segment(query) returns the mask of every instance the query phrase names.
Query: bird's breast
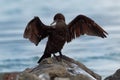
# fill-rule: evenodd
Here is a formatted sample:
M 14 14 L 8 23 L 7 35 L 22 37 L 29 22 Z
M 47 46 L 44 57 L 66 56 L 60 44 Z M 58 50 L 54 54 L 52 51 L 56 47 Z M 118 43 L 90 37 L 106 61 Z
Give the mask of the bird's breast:
M 64 22 L 57 22 L 55 26 L 55 28 L 62 28 L 67 27 L 66 23 Z

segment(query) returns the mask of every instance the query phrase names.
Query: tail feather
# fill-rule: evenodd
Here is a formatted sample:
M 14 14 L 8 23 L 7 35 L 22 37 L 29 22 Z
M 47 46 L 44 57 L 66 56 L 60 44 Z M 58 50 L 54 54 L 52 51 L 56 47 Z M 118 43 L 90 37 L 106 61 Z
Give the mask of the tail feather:
M 38 63 L 39 63 L 44 59 L 52 56 L 50 55 L 52 54 L 43 54 L 41 58 L 39 59 Z

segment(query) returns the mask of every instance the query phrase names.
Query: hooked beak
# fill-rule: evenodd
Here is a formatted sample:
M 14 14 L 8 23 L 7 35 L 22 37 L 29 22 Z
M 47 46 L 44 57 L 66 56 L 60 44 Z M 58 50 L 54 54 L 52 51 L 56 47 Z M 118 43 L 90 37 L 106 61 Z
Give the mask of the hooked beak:
M 52 26 L 55 22 L 56 24 L 56 21 L 53 21 L 50 25 Z

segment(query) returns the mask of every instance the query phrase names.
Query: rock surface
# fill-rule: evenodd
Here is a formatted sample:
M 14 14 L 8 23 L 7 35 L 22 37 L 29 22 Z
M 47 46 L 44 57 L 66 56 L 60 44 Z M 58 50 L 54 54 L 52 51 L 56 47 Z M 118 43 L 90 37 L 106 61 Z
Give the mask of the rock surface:
M 63 55 L 62 60 L 58 61 L 57 62 L 56 58 L 52 57 L 54 58 L 47 58 L 43 60 L 40 64 L 33 68 L 29 68 L 23 71 L 24 72 L 17 73 L 13 73 L 5 75 L 4 74 L 4 79 L 2 80 L 101 80 L 101 76 L 100 76 L 89 69 L 84 65 L 83 64 L 68 57 L 64 56 Z M 60 58 L 59 55 L 58 58 Z
M 104 79 L 105 80 L 120 80 L 120 69 L 118 69 L 114 74 Z

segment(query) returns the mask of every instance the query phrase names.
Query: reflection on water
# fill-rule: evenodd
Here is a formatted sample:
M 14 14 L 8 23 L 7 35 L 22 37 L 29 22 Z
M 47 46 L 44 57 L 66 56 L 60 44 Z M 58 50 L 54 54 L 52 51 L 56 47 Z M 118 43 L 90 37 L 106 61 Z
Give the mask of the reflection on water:
M 37 47 L 35 46 L 27 40 L 23 39 L 23 32 L 28 21 L 32 19 L 35 16 L 39 16 L 44 23 L 46 24 L 50 24 L 55 13 L 60 12 L 62 12 L 66 17 L 67 23 L 71 21 L 75 16 L 79 14 L 83 14 L 88 16 L 90 17 L 103 27 L 109 34 L 108 38 L 104 39 L 94 37 L 86 36 L 82 36 L 82 37 L 75 40 L 71 43 L 66 45 L 63 50 L 63 53 L 66 55 L 82 62 L 90 68 L 104 77 L 112 73 L 117 69 L 120 67 L 119 60 L 120 62 L 120 48 L 119 50 L 120 44 L 120 35 L 119 37 L 120 31 L 120 1 L 118 0 L 102 0 L 98 1 L 94 0 L 89 1 L 89 5 L 87 1 L 87 0 L 81 1 L 83 0 L 75 0 L 77 1 L 72 0 L 68 2 L 63 0 L 58 1 L 54 0 L 50 1 L 45 0 L 41 1 L 23 0 L 16 1 L 18 0 L 9 0 L 11 1 L 5 0 L 1 0 L 0 3 L 1 10 L 0 11 L 0 72 L 19 71 L 23 70 L 27 67 L 31 67 L 35 65 L 37 65 L 37 61 L 42 54 L 44 50 L 45 44 L 47 39 L 43 40 Z

